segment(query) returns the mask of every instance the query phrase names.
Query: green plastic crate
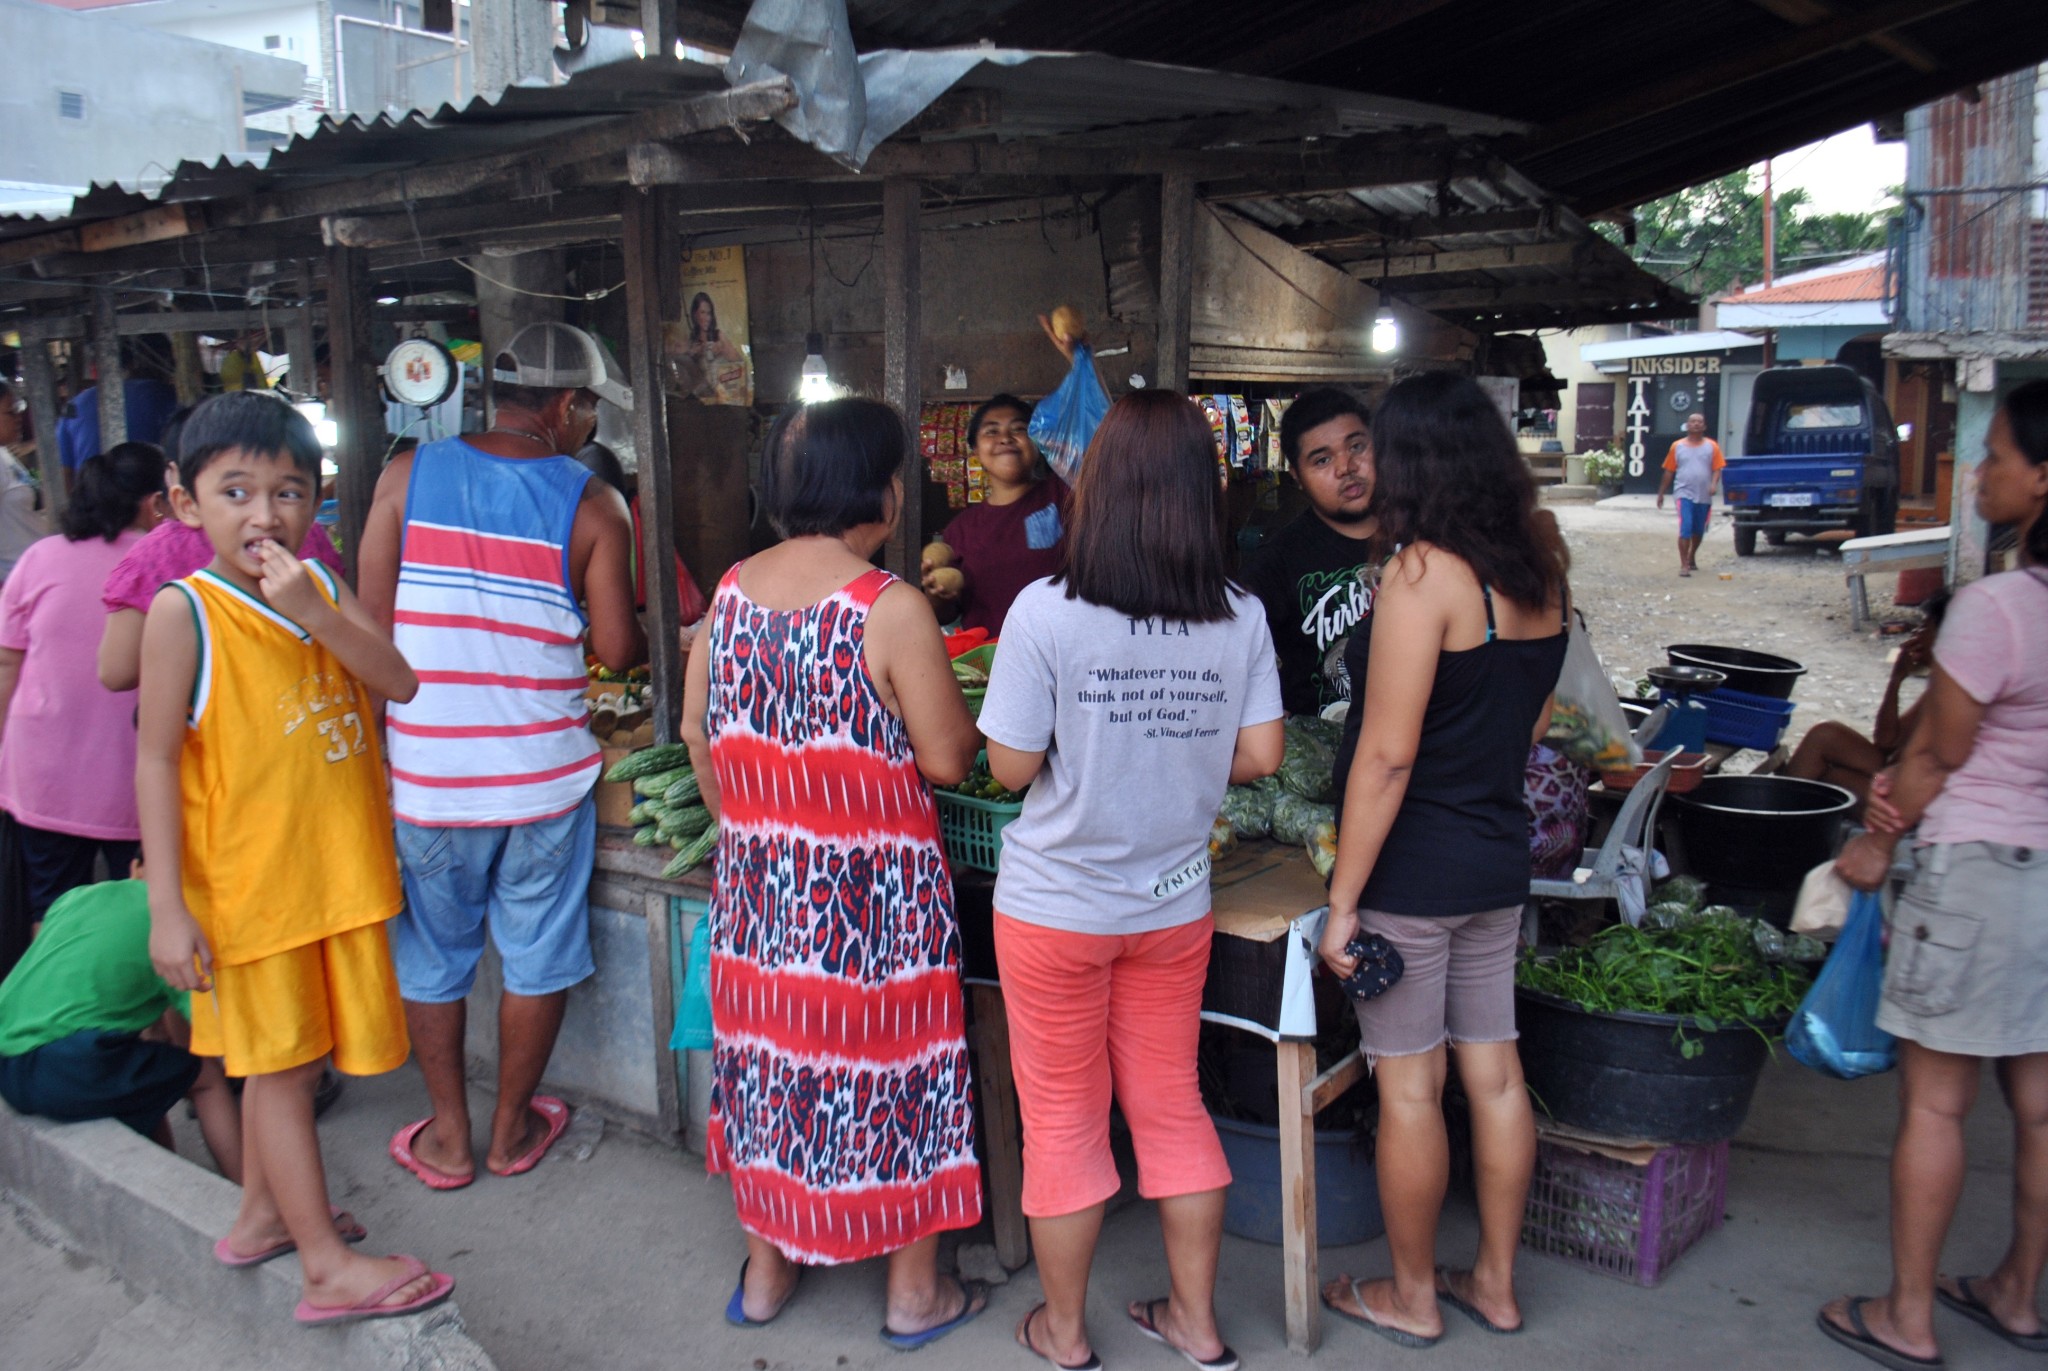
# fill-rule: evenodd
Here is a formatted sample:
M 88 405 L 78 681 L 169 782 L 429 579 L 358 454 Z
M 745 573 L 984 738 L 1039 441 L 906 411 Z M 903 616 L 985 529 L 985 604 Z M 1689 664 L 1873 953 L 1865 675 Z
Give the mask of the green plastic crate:
M 935 790 L 942 840 L 949 860 L 953 865 L 995 873 L 999 866 L 1002 830 L 1022 813 L 1023 801 L 1000 802 L 964 795 L 948 790 Z
M 997 643 L 990 643 L 962 654 L 953 660 L 970 664 L 985 672 L 991 671 Z M 963 687 L 962 691 L 971 714 L 978 719 L 986 693 L 986 687 Z M 992 865 L 983 869 L 994 870 Z

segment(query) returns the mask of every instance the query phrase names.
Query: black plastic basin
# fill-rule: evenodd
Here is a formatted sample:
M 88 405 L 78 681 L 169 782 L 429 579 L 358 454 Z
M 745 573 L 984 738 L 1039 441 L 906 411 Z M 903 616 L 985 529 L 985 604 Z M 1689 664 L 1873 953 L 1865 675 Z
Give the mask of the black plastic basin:
M 1592 1011 L 1545 993 L 1517 987 L 1518 1053 L 1537 1108 L 1567 1126 L 1618 1138 L 1681 1143 L 1716 1142 L 1733 1136 L 1742 1127 L 1770 1047 L 1762 1034 L 1745 1026 L 1703 1031 L 1674 1015 Z M 1681 1026 L 1702 1050 L 1687 1060 L 1676 1032 Z
M 1699 667 L 1725 673 L 1727 686 L 1738 691 L 1783 700 L 1790 699 L 1797 681 L 1808 669 L 1794 660 L 1743 648 L 1713 645 L 1681 644 L 1667 646 L 1667 658 L 1672 665 Z
M 1843 823 L 1857 808 L 1856 796 L 1844 788 L 1827 783 L 1776 776 L 1708 776 L 1686 795 L 1672 795 L 1664 813 L 1675 828 L 1677 851 L 1673 854 L 1680 870 L 1707 881 L 1712 899 L 1764 917 L 1782 927 L 1787 925 L 1805 873 L 1836 855 Z

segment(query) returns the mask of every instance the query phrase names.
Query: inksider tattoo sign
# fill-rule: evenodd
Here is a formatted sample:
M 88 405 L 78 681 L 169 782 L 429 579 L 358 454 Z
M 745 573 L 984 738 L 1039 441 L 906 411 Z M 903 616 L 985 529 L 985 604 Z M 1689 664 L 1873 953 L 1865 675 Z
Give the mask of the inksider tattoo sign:
M 1673 442 L 1684 435 L 1688 414 L 1703 413 L 1710 437 L 1718 432 L 1722 357 L 1701 355 L 1652 357 L 1631 359 L 1627 399 L 1624 489 L 1632 493 L 1653 493 L 1659 483 L 1663 460 Z

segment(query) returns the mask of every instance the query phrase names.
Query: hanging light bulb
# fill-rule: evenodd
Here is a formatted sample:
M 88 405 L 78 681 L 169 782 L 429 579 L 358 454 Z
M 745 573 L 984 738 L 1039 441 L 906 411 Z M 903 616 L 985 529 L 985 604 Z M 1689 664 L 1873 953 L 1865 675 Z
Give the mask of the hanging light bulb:
M 806 346 L 807 352 L 801 367 L 798 394 L 799 403 L 808 405 L 836 398 L 837 389 L 830 380 L 827 365 L 823 356 L 823 338 L 820 332 L 807 333 Z
M 1383 308 L 1378 311 L 1371 330 L 1370 347 L 1376 353 L 1390 353 L 1397 349 L 1399 342 L 1399 330 L 1396 316 L 1390 308 Z

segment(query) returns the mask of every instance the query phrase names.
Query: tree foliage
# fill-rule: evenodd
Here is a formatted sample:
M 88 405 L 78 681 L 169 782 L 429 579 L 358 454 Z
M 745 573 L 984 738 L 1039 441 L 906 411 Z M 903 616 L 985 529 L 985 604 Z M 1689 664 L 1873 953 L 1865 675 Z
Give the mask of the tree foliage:
M 1636 209 L 1637 241 L 1628 251 L 1646 269 L 1677 286 L 1702 295 L 1760 282 L 1763 275 L 1763 196 L 1746 171 L 1738 171 L 1643 204 Z M 1795 187 L 1776 194 L 1776 269 L 1781 274 L 1825 265 L 1831 261 L 1880 249 L 1884 245 L 1886 212 L 1817 214 L 1808 210 L 1809 196 Z M 1601 230 L 1621 242 L 1620 229 L 1602 223 Z

